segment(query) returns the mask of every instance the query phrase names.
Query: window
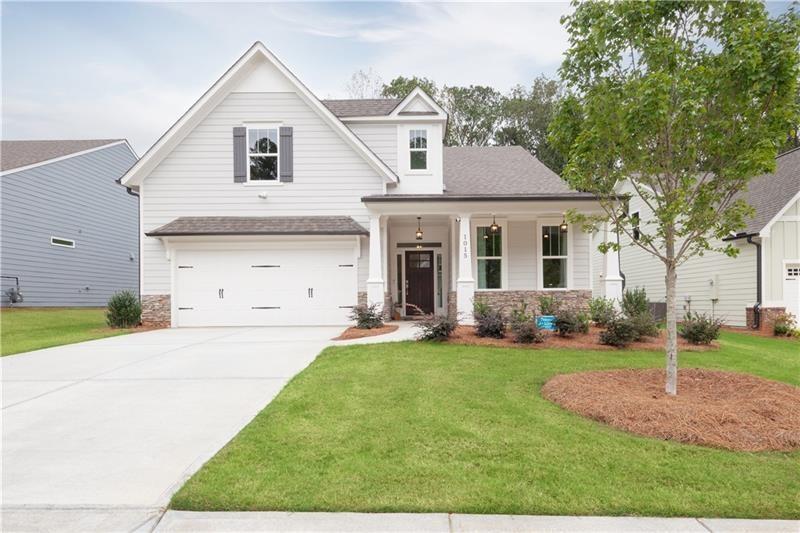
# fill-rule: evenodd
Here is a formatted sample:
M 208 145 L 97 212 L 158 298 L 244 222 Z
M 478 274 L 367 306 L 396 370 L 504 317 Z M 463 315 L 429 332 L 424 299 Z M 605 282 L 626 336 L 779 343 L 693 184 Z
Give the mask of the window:
M 273 181 L 278 180 L 279 158 L 279 153 L 278 146 L 279 138 L 278 127 L 248 127 L 248 179 L 252 181 Z
M 443 308 L 443 257 L 441 253 L 436 253 L 436 265 L 437 287 L 437 300 L 439 308 Z
M 397 253 L 396 260 L 396 301 L 398 304 L 402 302 L 403 296 L 403 278 L 402 273 L 403 269 L 402 262 L 402 255 Z
M 631 217 L 632 235 L 634 240 L 639 241 L 641 233 L 640 232 L 640 215 L 638 211 L 632 214 Z
M 50 244 L 54 246 L 66 247 L 71 248 L 75 248 L 75 242 L 74 240 L 57 237 L 51 236 L 50 240 Z
M 568 237 L 568 230 L 561 230 L 560 225 L 547 225 L 542 227 L 542 279 L 544 288 L 567 288 Z
M 478 289 L 498 289 L 502 288 L 502 227 L 498 227 L 496 232 L 492 233 L 490 227 L 477 227 L 477 259 Z
M 409 133 L 410 165 L 410 170 L 427 170 L 427 130 L 423 129 L 411 129 Z

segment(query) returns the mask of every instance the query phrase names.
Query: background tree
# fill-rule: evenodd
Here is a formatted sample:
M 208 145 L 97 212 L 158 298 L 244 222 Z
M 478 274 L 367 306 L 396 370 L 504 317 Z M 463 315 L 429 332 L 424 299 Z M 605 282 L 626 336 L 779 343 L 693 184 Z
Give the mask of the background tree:
M 353 73 L 345 88 L 348 97 L 354 99 L 381 98 L 381 92 L 384 86 L 383 82 L 380 76 L 373 72 L 372 67 L 366 71 L 359 69 L 357 72 Z
M 382 89 L 381 96 L 385 98 L 403 98 L 409 94 L 414 88 L 419 87 L 435 100 L 438 102 L 439 94 L 439 90 L 435 82 L 427 78 L 414 76 L 408 78 L 401 76 L 397 76 L 388 83 L 383 85 Z
M 785 141 L 789 126 L 797 122 L 795 99 L 798 71 L 798 21 L 793 11 L 771 19 L 761 2 L 644 2 L 628 0 L 617 2 L 576 2 L 574 13 L 561 19 L 569 34 L 569 46 L 560 73 L 572 93 L 563 101 L 552 127 L 552 141 L 568 158 L 563 176 L 574 188 L 599 194 L 605 216 L 592 218 L 570 215 L 588 228 L 607 221 L 613 229 L 631 236 L 632 225 L 614 196 L 616 186 L 625 179 L 653 212 L 652 219 L 641 225 L 641 238 L 630 241 L 664 263 L 667 301 L 666 393 L 677 394 L 676 280 L 678 266 L 696 255 L 715 249 L 735 256 L 737 248 L 717 240 L 742 227 L 751 210 L 738 196 L 753 176 L 774 170 L 776 152 Z M 617 244 L 605 242 L 600 248 L 605 252 Z
M 452 146 L 484 146 L 490 144 L 502 120 L 502 109 L 503 97 L 501 93 L 492 87 L 471 85 L 467 87 L 443 87 L 441 94 L 441 105 L 448 112 L 449 118 L 445 140 L 445 144 Z
M 518 145 L 524 147 L 552 170 L 560 175 L 565 162 L 563 157 L 547 140 L 548 126 L 553 118 L 562 94 L 560 82 L 541 76 L 536 78 L 530 88 L 519 85 L 512 88 L 502 102 L 502 125 L 494 137 L 498 145 Z

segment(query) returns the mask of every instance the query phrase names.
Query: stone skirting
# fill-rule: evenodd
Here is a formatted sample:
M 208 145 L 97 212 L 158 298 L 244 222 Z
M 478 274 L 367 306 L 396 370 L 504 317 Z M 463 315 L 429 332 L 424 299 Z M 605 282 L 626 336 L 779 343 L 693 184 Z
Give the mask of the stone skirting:
M 454 291 L 452 291 L 447 293 L 447 316 L 452 320 L 457 320 L 457 293 Z
M 785 307 L 767 307 L 760 310 L 761 314 L 759 331 L 771 334 L 773 333 L 775 318 L 780 314 L 785 313 Z M 746 307 L 746 324 L 749 329 L 754 329 L 755 320 L 753 307 Z
M 142 311 L 141 319 L 144 326 L 153 327 L 170 327 L 171 323 L 171 298 L 169 294 L 163 294 L 161 295 L 144 295 L 141 297 Z
M 538 300 L 539 296 L 553 296 L 562 308 L 570 309 L 576 311 L 583 311 L 588 310 L 588 304 L 592 296 L 592 290 L 585 290 L 544 291 L 536 290 L 513 290 L 491 291 L 476 291 L 474 299 L 483 301 L 507 314 L 523 302 L 527 304 L 528 312 L 540 314 Z
M 392 296 L 390 292 L 385 292 L 384 295 L 383 312 L 384 316 L 388 319 L 392 318 L 393 302 Z M 367 292 L 363 291 L 359 291 L 357 294 L 357 305 L 367 305 L 368 301 Z

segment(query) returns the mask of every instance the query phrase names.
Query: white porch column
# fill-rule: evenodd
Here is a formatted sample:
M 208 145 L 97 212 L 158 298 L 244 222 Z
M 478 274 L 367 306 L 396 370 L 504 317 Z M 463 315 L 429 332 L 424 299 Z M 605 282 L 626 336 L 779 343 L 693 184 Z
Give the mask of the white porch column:
M 460 214 L 459 219 L 458 248 L 458 275 L 456 284 L 457 286 L 457 317 L 460 323 L 470 325 L 474 323 L 472 313 L 473 302 L 475 289 L 475 282 L 472 270 L 472 257 L 471 234 L 470 214 Z
M 382 238 L 381 221 L 379 215 L 371 215 L 370 220 L 369 253 L 369 269 L 367 283 L 367 301 L 368 305 L 378 304 L 381 308 L 384 304 L 384 287 L 382 259 Z
M 621 276 L 619 268 L 619 252 L 613 249 L 609 249 L 604 255 L 603 282 L 602 280 L 604 297 L 615 301 L 618 308 L 622 298 L 623 288 L 623 279 Z M 617 236 L 610 231 L 607 224 L 604 229 L 604 242 L 609 242 Z

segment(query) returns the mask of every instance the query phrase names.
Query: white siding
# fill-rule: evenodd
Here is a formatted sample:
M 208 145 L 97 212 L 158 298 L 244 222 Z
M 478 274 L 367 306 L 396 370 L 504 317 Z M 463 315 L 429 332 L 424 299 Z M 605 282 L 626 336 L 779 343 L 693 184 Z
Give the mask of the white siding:
M 590 273 L 591 265 L 589 243 L 590 242 L 588 233 L 578 230 L 575 226 L 571 226 L 570 236 L 573 240 L 570 259 L 573 264 L 572 268 L 573 276 L 571 288 L 578 289 L 591 289 L 591 281 Z
M 380 158 L 394 171 L 397 172 L 398 135 L 398 127 L 394 124 L 348 124 L 351 130 Z
M 783 276 L 784 261 L 795 261 L 800 260 L 800 202 L 795 202 L 770 229 L 769 236 L 763 239 L 764 257 L 764 302 L 769 305 L 784 305 L 783 286 L 784 274 Z
M 603 284 L 603 277 L 605 256 L 598 251 L 598 246 L 602 243 L 603 237 L 603 232 L 596 232 L 589 236 L 590 241 L 591 269 L 592 285 L 593 297 L 600 297 L 605 295 Z
M 534 221 L 510 221 L 508 229 L 508 290 L 534 290 L 537 286 L 537 276 L 536 225 Z
M 142 186 L 143 231 L 148 232 L 180 216 L 348 215 L 368 228 L 367 212 L 360 200 L 362 196 L 383 193 L 382 178 L 330 127 L 294 93 L 231 93 L 194 128 L 145 180 Z M 294 182 L 285 184 L 235 184 L 232 177 L 232 128 L 246 122 L 278 122 L 294 128 Z M 143 294 L 166 294 L 170 292 L 170 270 L 163 245 L 158 239 L 143 237 Z M 359 262 L 359 290 L 363 290 L 366 277 L 366 244 Z M 257 196 L 265 190 L 269 197 L 265 201 Z

